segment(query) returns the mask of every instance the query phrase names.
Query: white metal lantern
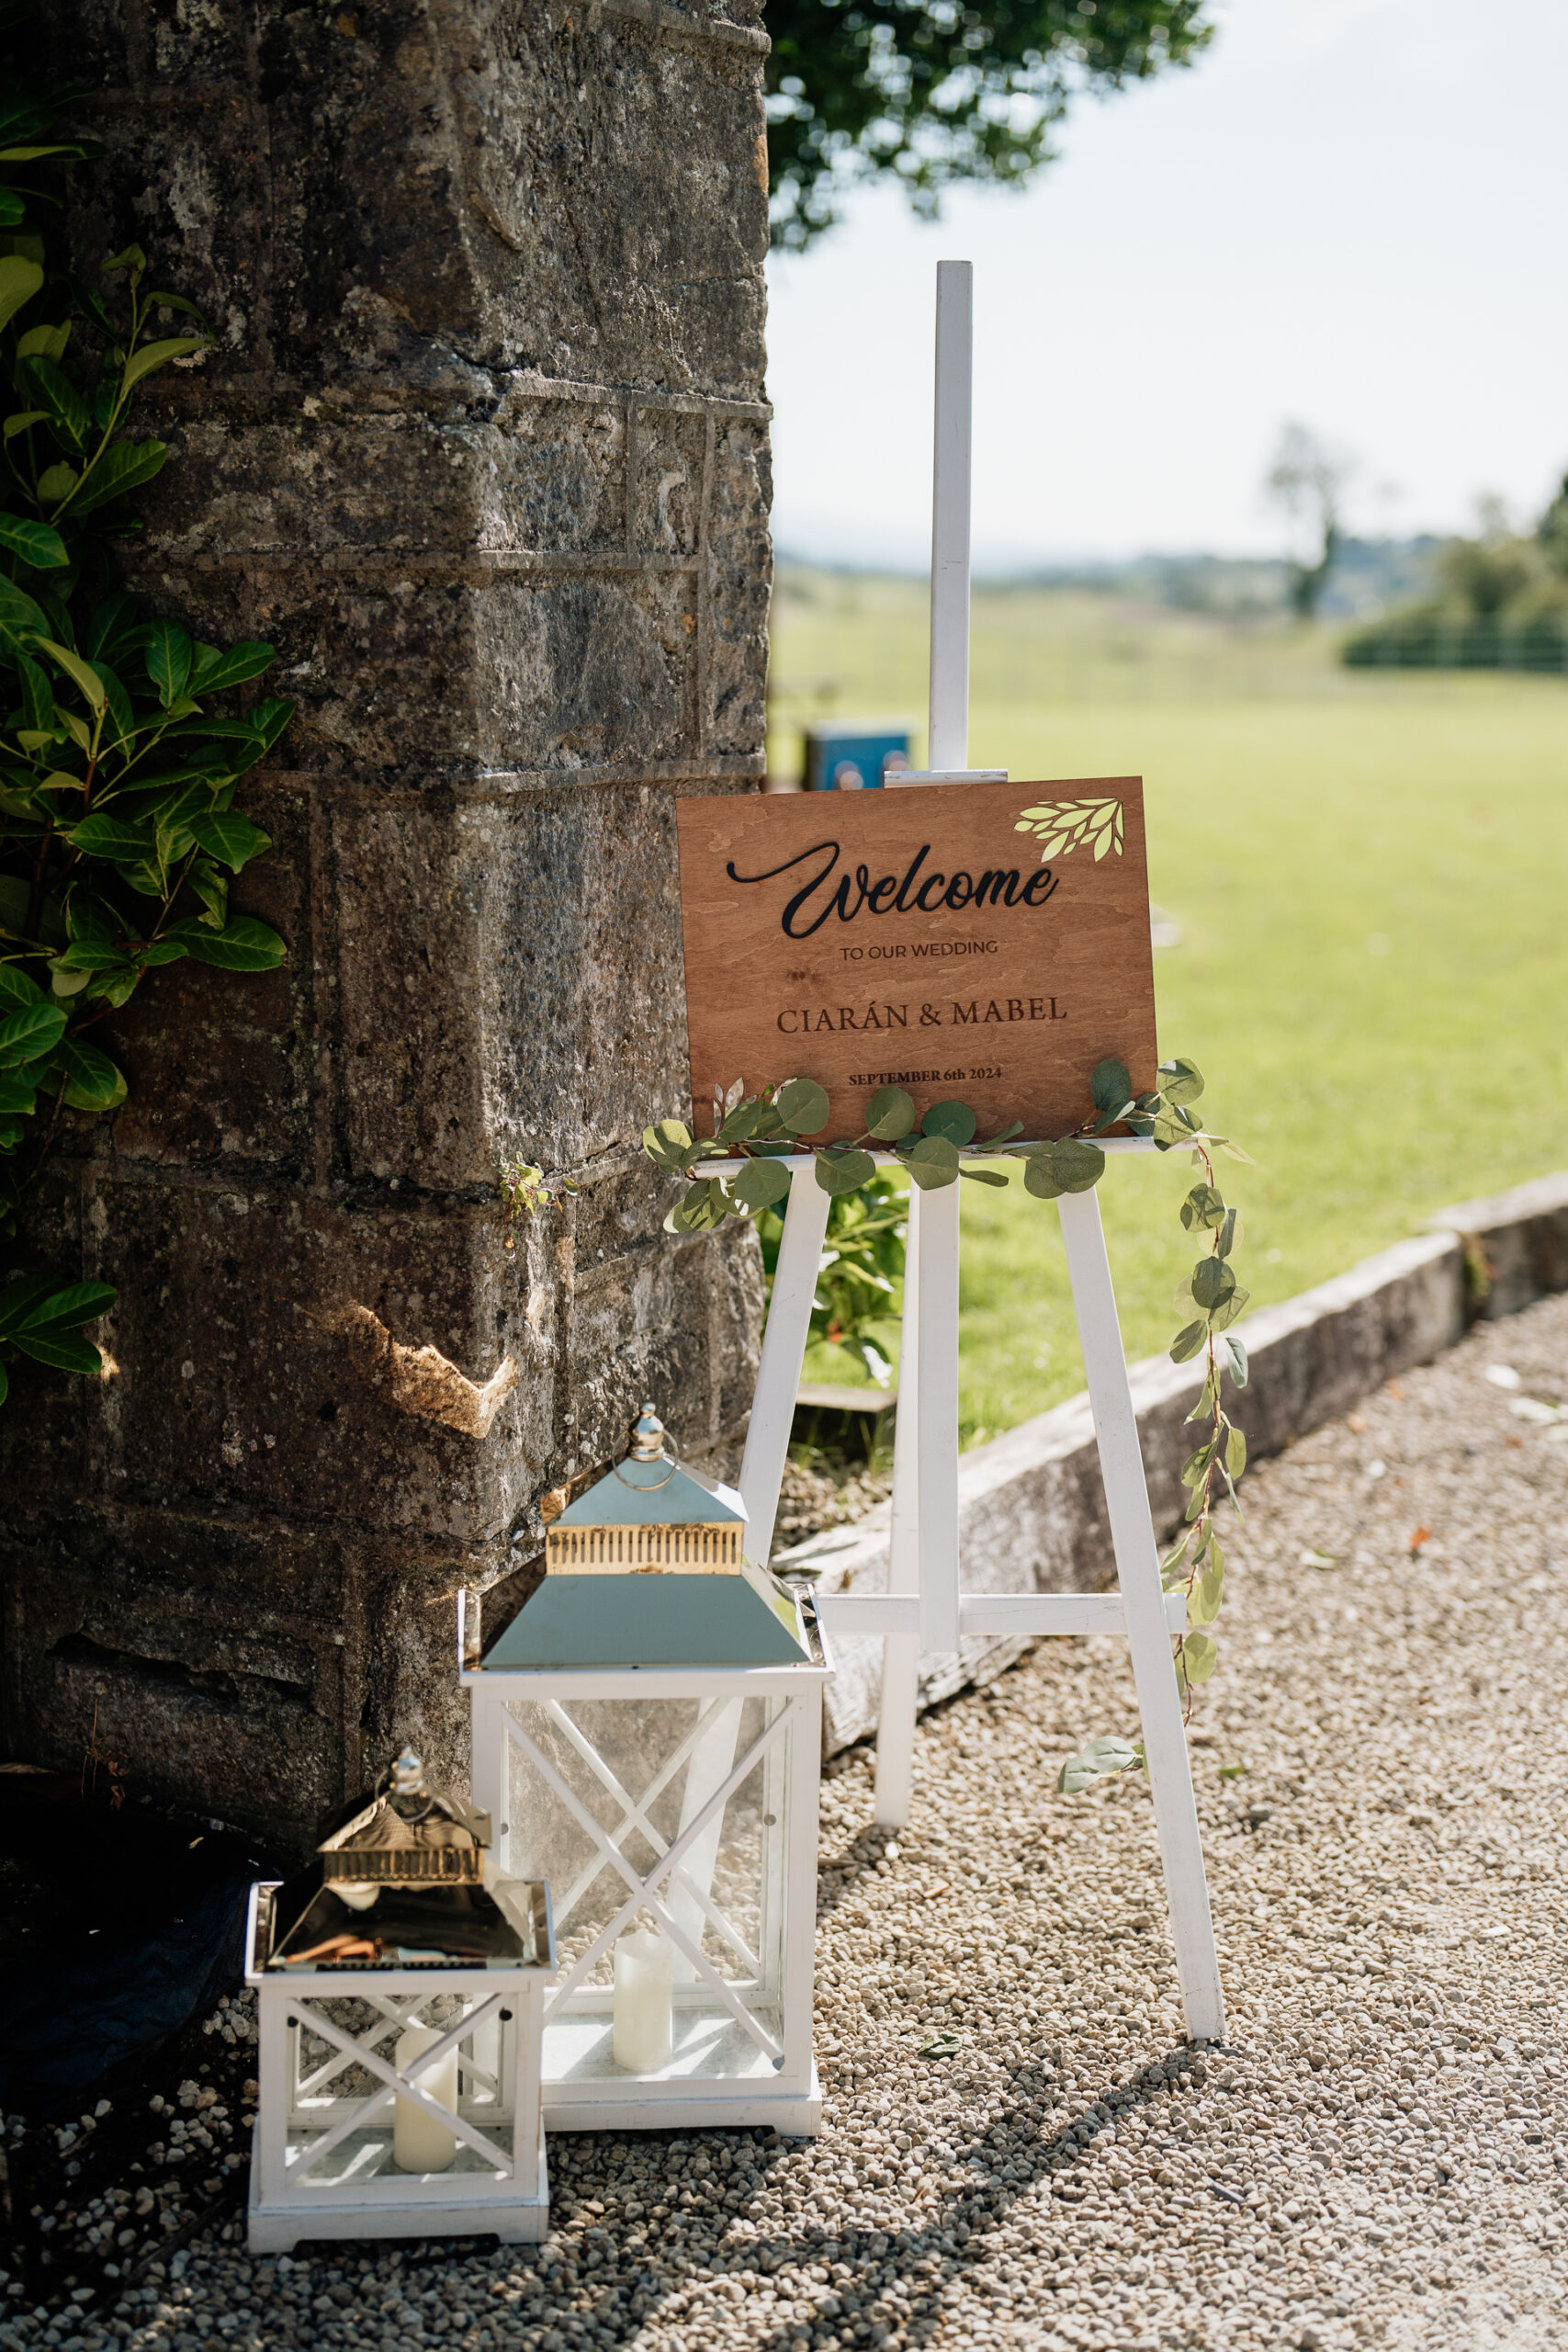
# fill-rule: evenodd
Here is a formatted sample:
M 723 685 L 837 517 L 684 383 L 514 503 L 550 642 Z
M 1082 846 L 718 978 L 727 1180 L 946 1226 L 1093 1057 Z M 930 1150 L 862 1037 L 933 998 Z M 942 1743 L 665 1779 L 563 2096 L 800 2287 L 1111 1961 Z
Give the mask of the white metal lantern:
M 739 1494 L 680 1467 L 662 1452 L 662 1427 L 646 1406 L 629 1454 L 548 1528 L 544 1582 L 480 1659 L 460 1626 L 462 1677 L 472 1695 L 474 1793 L 493 1814 L 502 1870 L 552 1883 L 562 1975 L 547 2001 L 543 2061 L 545 2121 L 552 2131 L 772 2124 L 791 2134 L 817 2132 L 822 2109 L 811 2046 L 822 1686 L 830 1671 L 808 1589 L 787 1586 L 744 1558 L 746 1514 Z
M 246 1981 L 258 1993 L 260 2100 L 252 2159 L 248 2242 L 253 2252 L 289 2251 L 300 2240 L 493 2233 L 506 2241 L 539 2241 L 548 2231 L 548 2192 L 541 2114 L 540 2056 L 544 2001 L 556 1964 L 547 1887 L 510 1883 L 493 1873 L 485 1818 L 459 1800 L 431 1797 L 415 1759 L 404 1752 L 389 1789 L 322 1845 L 320 1876 L 253 1888 L 247 1932 Z

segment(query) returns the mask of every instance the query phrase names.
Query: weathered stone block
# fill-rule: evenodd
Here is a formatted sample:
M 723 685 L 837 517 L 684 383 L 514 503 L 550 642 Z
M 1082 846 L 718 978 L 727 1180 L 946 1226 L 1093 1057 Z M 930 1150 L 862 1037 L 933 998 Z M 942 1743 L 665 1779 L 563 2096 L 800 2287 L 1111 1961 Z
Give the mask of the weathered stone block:
M 73 1761 L 99 1709 L 99 1740 L 170 1794 L 291 1840 L 404 1736 L 460 1780 L 467 1744 L 451 1663 L 457 1583 L 517 1582 L 547 1487 L 615 1453 L 647 1393 L 694 1450 L 733 1439 L 749 1403 L 761 1282 L 750 1232 L 677 1241 L 661 1229 L 671 1191 L 637 1151 L 641 1125 L 683 1106 L 686 1086 L 673 788 L 730 789 L 761 772 L 767 577 L 761 54 L 754 6 L 565 11 L 550 0 L 393 0 L 373 9 L 161 0 L 152 13 L 61 0 L 45 28 L 109 158 L 82 173 L 73 232 L 84 274 L 133 237 L 152 254 L 155 279 L 204 304 L 218 341 L 198 364 L 158 376 L 137 422 L 171 444 L 126 568 L 138 593 L 214 643 L 265 637 L 279 654 L 262 688 L 299 704 L 278 761 L 243 790 L 276 847 L 234 892 L 288 941 L 288 965 L 267 977 L 162 971 L 116 1026 L 134 1094 L 113 1125 L 67 1120 L 53 1168 L 28 1197 L 33 1261 L 118 1283 L 100 1384 L 22 1372 L 3 1419 L 7 1739 L 47 1762 Z M 466 1434 L 388 1374 L 394 1349 L 436 1351 L 461 1401 L 511 1357 L 517 1378 Z M 516 1159 L 575 1176 L 580 1190 L 503 1243 L 498 1177 Z

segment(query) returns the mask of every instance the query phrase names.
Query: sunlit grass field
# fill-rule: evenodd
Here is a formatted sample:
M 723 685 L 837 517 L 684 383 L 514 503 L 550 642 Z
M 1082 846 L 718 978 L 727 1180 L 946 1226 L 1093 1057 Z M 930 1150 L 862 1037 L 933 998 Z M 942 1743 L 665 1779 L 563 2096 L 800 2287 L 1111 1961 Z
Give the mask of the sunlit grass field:
M 1568 680 L 1343 672 L 1333 660 L 1333 635 L 1132 609 L 1105 597 L 983 590 L 975 598 L 971 761 L 1029 781 L 1137 773 L 1145 778 L 1153 899 L 1182 926 L 1181 944 L 1155 951 L 1161 1050 L 1195 1058 L 1209 1079 L 1208 1116 L 1253 1152 L 1257 1168 L 1223 1167 L 1245 1228 L 1236 1266 L 1257 1306 L 1291 1295 L 1412 1231 L 1442 1206 L 1568 1164 Z M 1015 1184 L 1004 1193 L 964 1186 L 961 1410 L 965 1443 L 1005 1430 L 1083 1385 L 1055 1211 Z M 926 601 L 920 582 L 784 572 L 773 609 L 771 766 L 798 773 L 800 724 L 807 717 L 924 716 Z M 1175 1329 L 1172 1289 L 1192 1256 L 1175 1213 L 1192 1175 L 1184 1156 L 1112 1163 L 1100 1188 L 1130 1355 L 1157 1352 Z M 836 1351 L 816 1350 L 813 1378 L 859 1377 Z

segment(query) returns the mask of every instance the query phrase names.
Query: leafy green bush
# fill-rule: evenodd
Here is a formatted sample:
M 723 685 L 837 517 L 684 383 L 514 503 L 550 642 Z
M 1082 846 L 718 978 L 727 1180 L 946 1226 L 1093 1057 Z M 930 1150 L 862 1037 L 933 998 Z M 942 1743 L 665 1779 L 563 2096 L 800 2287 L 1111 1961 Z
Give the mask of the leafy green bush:
M 0 1232 L 15 1231 L 17 1204 L 54 1136 L 61 1110 L 106 1114 L 125 1099 L 126 1078 L 91 1032 L 130 997 L 152 968 L 186 959 L 232 971 L 270 969 L 285 957 L 284 942 L 264 923 L 229 912 L 230 879 L 269 846 L 267 836 L 233 806 L 240 777 L 272 749 L 294 712 L 290 702 L 263 699 L 242 715 L 215 700 L 268 668 L 274 650 L 252 641 L 220 651 L 170 620 L 141 617 L 134 599 L 114 586 L 109 548 L 141 530 L 127 501 L 164 468 L 164 444 L 131 438 L 122 428 L 135 394 L 157 370 L 203 351 L 210 337 L 185 298 L 146 287 L 146 255 L 132 246 L 103 265 L 104 291 L 54 267 L 34 219 L 50 196 L 29 185 L 39 165 L 90 158 L 89 145 L 51 137 L 60 94 L 36 91 L 13 69 L 0 129 L 0 367 L 9 388 L 0 493 Z M 3 1357 L 17 1351 L 60 1369 L 91 1374 L 101 1360 L 80 1330 L 113 1304 L 113 1290 L 15 1270 L 0 1292 L 0 1400 L 7 1389 Z M 159 333 L 164 314 L 190 319 L 194 333 Z

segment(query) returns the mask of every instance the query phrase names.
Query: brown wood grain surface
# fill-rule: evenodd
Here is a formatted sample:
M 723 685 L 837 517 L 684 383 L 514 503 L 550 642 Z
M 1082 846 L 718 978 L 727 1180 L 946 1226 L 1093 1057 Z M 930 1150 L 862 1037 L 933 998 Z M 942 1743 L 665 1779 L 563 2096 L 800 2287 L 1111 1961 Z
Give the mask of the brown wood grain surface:
M 1089 1114 L 1089 1073 L 1107 1055 L 1124 1060 L 1139 1091 L 1153 1089 L 1157 1060 L 1141 780 L 1118 778 L 931 786 L 849 795 L 682 799 L 677 807 L 694 1134 L 712 1135 L 714 1091 L 809 1077 L 829 1090 L 831 1139 L 860 1135 L 869 1096 L 886 1083 L 904 1085 L 921 1112 L 942 1099 L 962 1099 L 977 1112 L 982 1135 L 1020 1118 L 1029 1137 L 1067 1133 Z M 1072 804 L 1041 836 L 1024 812 L 1050 804 Z M 1066 831 L 1082 837 L 1042 856 Z

